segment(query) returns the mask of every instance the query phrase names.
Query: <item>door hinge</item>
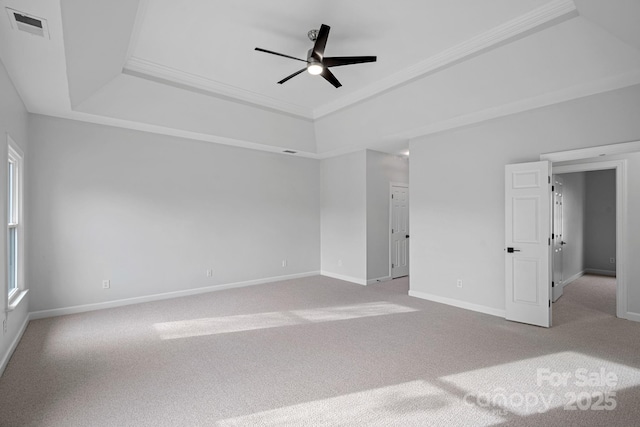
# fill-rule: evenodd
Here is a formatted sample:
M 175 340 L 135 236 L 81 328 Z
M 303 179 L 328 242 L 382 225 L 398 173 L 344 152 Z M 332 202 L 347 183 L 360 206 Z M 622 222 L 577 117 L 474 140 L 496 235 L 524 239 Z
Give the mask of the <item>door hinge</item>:
M 550 247 L 551 243 L 551 238 L 549 238 L 548 240 L 548 244 Z
M 392 193 L 391 198 L 394 199 L 394 195 Z
M 551 307 L 551 300 L 549 300 L 549 307 Z
M 555 282 L 552 281 L 552 287 L 555 287 Z
M 549 185 L 551 182 L 551 178 L 552 177 L 548 176 L 548 181 Z
M 555 186 L 552 185 L 552 191 L 555 191 Z
M 554 239 L 555 237 L 556 236 L 552 233 L 551 239 Z
M 392 266 L 390 267 L 395 268 L 395 266 L 392 262 Z

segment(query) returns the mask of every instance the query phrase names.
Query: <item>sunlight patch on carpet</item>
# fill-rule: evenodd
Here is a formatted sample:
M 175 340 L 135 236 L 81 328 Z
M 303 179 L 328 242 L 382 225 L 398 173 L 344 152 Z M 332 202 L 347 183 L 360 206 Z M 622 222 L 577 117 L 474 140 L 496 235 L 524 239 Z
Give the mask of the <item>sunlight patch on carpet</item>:
M 386 302 L 372 302 L 345 306 L 327 307 L 312 309 L 273 312 L 197 319 L 169 322 L 157 323 L 153 325 L 162 340 L 221 334 L 313 323 L 328 322 L 394 314 L 406 313 L 418 311 L 414 308 Z
M 554 409 L 573 411 L 596 411 L 603 412 L 616 410 L 620 404 L 617 392 L 640 385 L 640 370 L 599 358 L 575 352 L 562 352 L 450 375 L 440 378 L 441 381 L 460 390 L 464 404 L 481 408 L 487 411 L 505 415 L 510 414 L 525 416 L 544 413 Z
M 459 397 L 451 395 L 445 391 L 422 380 L 409 382 L 293 405 L 218 421 L 215 425 L 222 427 L 257 425 L 264 426 L 325 426 L 348 425 L 378 426 L 421 425 L 432 416 L 443 425 L 461 425 L 488 426 L 503 422 L 503 418 L 471 406 L 461 406 Z

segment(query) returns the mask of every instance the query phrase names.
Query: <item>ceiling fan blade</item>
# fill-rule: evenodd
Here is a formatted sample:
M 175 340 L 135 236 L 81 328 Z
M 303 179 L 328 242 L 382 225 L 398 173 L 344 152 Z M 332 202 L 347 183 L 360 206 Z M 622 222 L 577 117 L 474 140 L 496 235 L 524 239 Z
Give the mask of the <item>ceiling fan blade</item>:
M 307 61 L 303 59 L 297 58 L 287 55 L 264 49 L 256 47 L 255 50 L 258 51 L 275 55 L 287 58 L 304 62 L 308 62 Z
M 325 67 L 322 72 L 321 75 L 328 81 L 336 88 L 338 88 L 342 86 L 341 84 L 335 76 L 329 69 Z
M 306 71 L 306 68 L 304 68 L 286 77 L 280 81 L 279 80 L 278 84 L 282 84 L 294 77 L 303 72 Z
M 321 62 L 324 55 L 324 52 L 329 35 L 330 27 L 324 24 L 322 24 L 318 32 L 316 40 L 313 48 L 312 57 Z
M 362 63 L 377 62 L 377 56 L 350 56 L 348 57 L 330 57 L 324 58 L 322 62 L 325 67 L 331 67 Z

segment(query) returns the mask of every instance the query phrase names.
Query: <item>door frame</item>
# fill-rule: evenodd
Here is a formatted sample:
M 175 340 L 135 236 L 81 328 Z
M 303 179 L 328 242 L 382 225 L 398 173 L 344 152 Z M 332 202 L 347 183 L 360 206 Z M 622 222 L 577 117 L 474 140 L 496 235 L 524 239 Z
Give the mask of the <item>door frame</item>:
M 390 182 L 389 187 L 389 225 L 388 229 L 389 235 L 389 247 L 388 270 L 388 275 L 392 281 L 393 279 L 392 259 L 393 247 L 393 238 L 392 234 L 393 220 L 393 204 L 391 200 L 393 192 L 393 187 L 402 187 L 407 189 L 409 193 L 409 204 L 411 203 L 410 195 L 409 184 L 405 183 L 395 182 Z M 410 231 L 410 216 L 408 219 L 408 227 Z M 409 263 L 410 257 L 407 253 L 407 259 Z M 410 215 L 410 210 L 408 210 L 406 215 Z M 410 270 L 410 263 L 409 268 Z
M 640 140 L 631 142 L 553 153 L 542 154 L 539 158 L 552 161 L 552 173 L 561 173 L 584 172 L 599 170 L 614 169 L 616 174 L 616 314 L 617 318 L 629 319 L 633 317 L 628 311 L 628 261 L 628 237 L 626 232 L 628 228 L 628 198 L 627 161 L 624 157 L 625 153 L 640 152 Z M 607 155 L 620 155 L 621 159 L 597 161 L 598 158 Z M 574 164 L 558 166 L 553 163 L 575 161 Z
M 559 174 L 579 172 L 585 172 L 601 170 L 615 170 L 616 176 L 616 315 L 620 318 L 627 318 L 627 276 L 626 265 L 627 255 L 626 251 L 628 238 L 626 233 L 627 225 L 626 221 L 627 217 L 627 191 L 626 172 L 627 160 L 616 160 L 612 161 L 594 162 L 560 166 L 552 166 L 554 174 Z

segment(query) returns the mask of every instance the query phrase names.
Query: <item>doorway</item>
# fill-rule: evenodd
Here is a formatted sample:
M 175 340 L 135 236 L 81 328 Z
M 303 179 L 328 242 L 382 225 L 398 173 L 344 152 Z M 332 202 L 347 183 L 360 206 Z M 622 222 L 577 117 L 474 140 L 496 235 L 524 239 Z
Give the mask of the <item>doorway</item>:
M 612 237 L 613 241 L 614 253 L 607 257 L 613 271 L 616 277 L 616 316 L 620 318 L 626 318 L 626 304 L 627 298 L 625 269 L 623 268 L 626 257 L 625 231 L 626 227 L 626 191 L 625 172 L 626 160 L 618 160 L 597 162 L 592 159 L 587 159 L 585 163 L 580 163 L 565 165 L 557 163 L 553 165 L 553 174 L 558 175 L 582 172 L 587 173 L 595 171 L 603 171 L 610 170 L 615 177 L 615 192 L 614 213 L 615 222 L 613 226 L 615 230 Z M 581 272 L 564 273 L 568 279 L 564 280 L 561 286 L 565 286 L 585 273 L 604 273 L 604 269 L 591 267 L 584 265 Z M 563 257 L 567 255 L 567 247 L 564 248 Z M 563 238 L 569 239 L 565 232 Z M 567 188 L 565 184 L 564 189 L 566 195 Z M 566 262 L 564 264 L 566 271 Z
M 633 174 L 637 172 L 637 161 L 640 156 L 640 141 L 561 152 L 542 154 L 540 162 L 535 162 L 505 165 L 505 319 L 546 327 L 552 324 L 552 252 L 551 241 L 551 223 L 553 218 L 551 184 L 551 175 L 556 174 L 613 169 L 615 173 L 615 201 L 616 305 L 616 317 L 640 321 L 640 315 L 629 311 L 627 289 L 630 270 L 635 267 L 627 264 L 631 242 L 629 234 L 627 209 L 629 205 L 628 194 L 629 183 L 627 178 L 628 162 L 634 164 Z M 639 193 L 635 192 L 631 202 L 635 202 Z
M 587 281 L 578 281 L 576 287 L 572 286 L 572 298 L 585 297 L 576 294 L 583 283 L 589 283 L 591 287 L 585 287 L 585 292 L 595 289 L 591 284 L 602 283 L 602 292 L 612 293 L 594 299 L 593 305 L 600 299 L 603 305 L 609 307 L 606 301 L 615 300 L 616 252 L 616 178 L 615 169 L 602 169 L 553 175 L 554 208 L 552 237 L 553 245 L 553 269 L 552 290 L 554 303 L 563 295 L 566 287 L 584 275 L 591 275 Z M 617 314 L 614 307 L 612 315 Z

